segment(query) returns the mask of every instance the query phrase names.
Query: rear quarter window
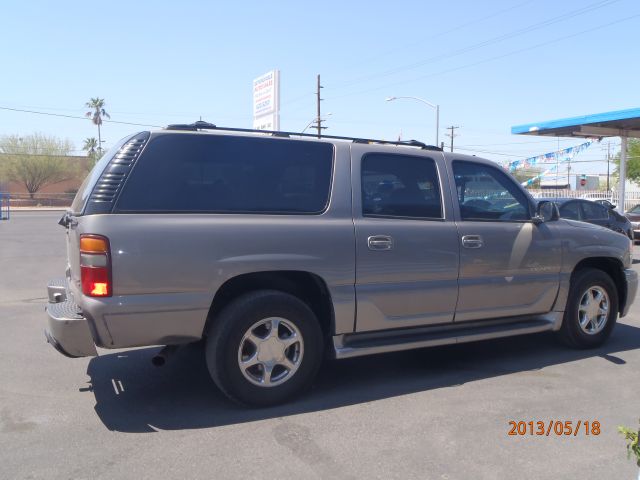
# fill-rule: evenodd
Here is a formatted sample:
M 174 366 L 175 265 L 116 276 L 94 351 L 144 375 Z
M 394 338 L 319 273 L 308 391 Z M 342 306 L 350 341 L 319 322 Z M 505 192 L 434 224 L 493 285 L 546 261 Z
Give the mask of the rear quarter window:
M 81 214 L 87 202 L 89 197 L 105 168 L 126 142 L 138 134 L 130 135 L 122 139 L 110 149 L 100 158 L 91 171 L 84 180 L 79 188 L 71 206 L 71 211 L 75 214 Z
M 132 172 L 117 203 L 116 212 L 186 212 L 289 214 L 317 214 L 325 210 L 329 200 L 333 159 L 333 145 L 328 143 L 233 136 L 186 134 L 167 134 L 151 140 Z

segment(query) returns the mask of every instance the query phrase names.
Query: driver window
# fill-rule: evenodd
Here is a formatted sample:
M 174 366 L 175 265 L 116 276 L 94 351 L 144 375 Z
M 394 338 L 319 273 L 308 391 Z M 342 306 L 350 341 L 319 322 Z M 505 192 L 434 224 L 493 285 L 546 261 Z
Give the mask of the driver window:
M 461 216 L 461 220 L 486 221 L 526 221 L 530 219 L 529 204 L 525 196 L 510 177 L 499 170 L 486 165 L 461 161 L 453 161 L 453 167 Z

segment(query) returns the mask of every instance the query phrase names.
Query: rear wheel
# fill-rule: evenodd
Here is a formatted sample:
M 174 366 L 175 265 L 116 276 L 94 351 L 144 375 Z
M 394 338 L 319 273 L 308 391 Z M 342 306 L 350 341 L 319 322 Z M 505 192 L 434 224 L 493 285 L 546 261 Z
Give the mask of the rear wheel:
M 560 333 L 563 340 L 570 346 L 576 348 L 593 348 L 601 345 L 611 334 L 618 316 L 618 295 L 616 287 L 610 276 L 601 270 L 589 268 L 575 272 L 571 285 L 567 304 Z
M 206 345 L 207 366 L 214 381 L 225 394 L 236 402 L 246 405 L 265 406 L 281 403 L 299 393 L 311 384 L 321 363 L 323 347 L 322 334 L 317 318 L 308 306 L 296 297 L 279 291 L 263 290 L 242 295 L 225 307 L 211 326 Z

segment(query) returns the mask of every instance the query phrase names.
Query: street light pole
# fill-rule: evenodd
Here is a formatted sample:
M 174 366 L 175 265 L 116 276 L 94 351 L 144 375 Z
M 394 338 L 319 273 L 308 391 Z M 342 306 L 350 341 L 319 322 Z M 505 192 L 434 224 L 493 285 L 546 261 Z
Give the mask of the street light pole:
M 435 146 L 439 146 L 439 105 L 433 104 L 423 99 L 418 97 L 408 96 L 395 96 L 391 97 L 387 97 L 386 100 L 387 102 L 399 99 L 412 99 L 420 102 L 434 109 L 436 113 L 436 129 L 435 142 Z

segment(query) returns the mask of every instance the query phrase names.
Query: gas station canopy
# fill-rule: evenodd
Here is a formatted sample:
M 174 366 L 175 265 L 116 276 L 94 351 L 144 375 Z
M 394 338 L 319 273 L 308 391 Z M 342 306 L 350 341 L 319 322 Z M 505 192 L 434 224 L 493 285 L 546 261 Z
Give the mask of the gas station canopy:
M 618 209 L 624 212 L 625 200 L 625 193 L 627 150 L 627 138 L 640 138 L 640 108 L 629 109 L 542 122 L 514 126 L 510 129 L 512 134 L 545 136 L 562 137 L 584 137 L 601 139 L 605 137 L 621 137 L 621 155 L 619 168 Z
M 629 137 L 640 138 L 640 108 L 596 114 L 514 126 L 510 129 L 512 134 L 562 137 L 587 137 L 592 138 L 615 137 Z

